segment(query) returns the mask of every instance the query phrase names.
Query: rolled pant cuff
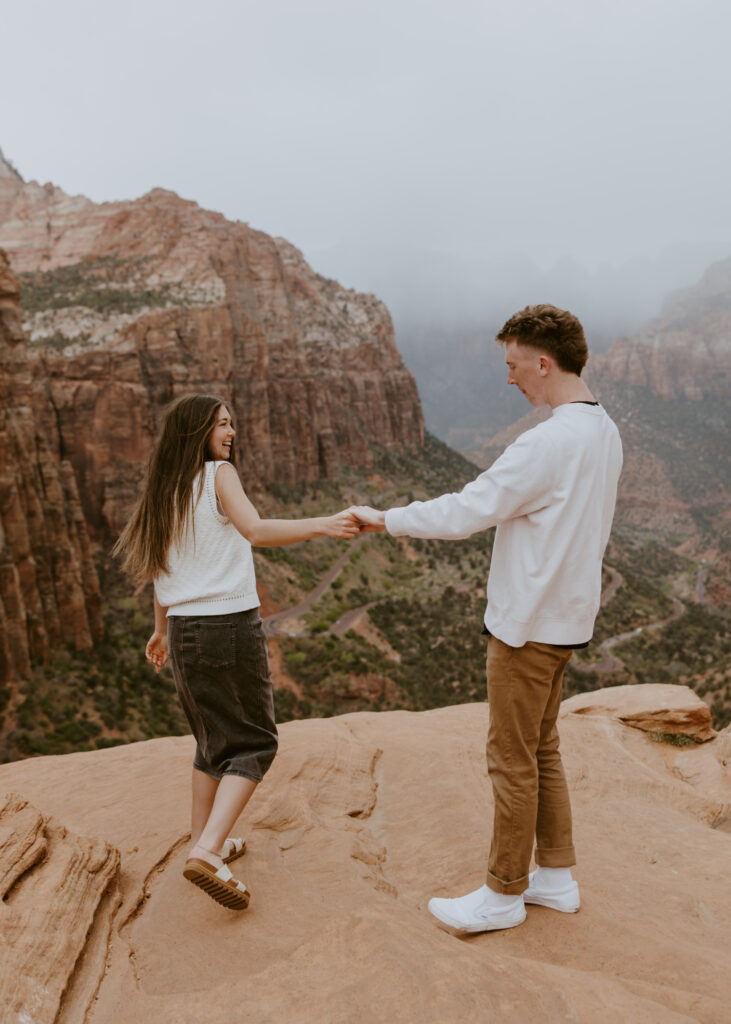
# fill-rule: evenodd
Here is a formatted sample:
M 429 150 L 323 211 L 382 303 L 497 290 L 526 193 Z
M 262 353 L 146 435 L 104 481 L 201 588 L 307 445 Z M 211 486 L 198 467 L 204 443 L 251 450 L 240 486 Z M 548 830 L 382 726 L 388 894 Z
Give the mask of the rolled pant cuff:
M 564 848 L 542 849 L 536 849 L 535 858 L 537 866 L 552 868 L 567 868 L 576 864 L 576 859 L 574 846 Z
M 505 882 L 493 875 L 488 870 L 486 881 L 488 888 L 495 892 L 507 895 L 519 895 L 529 886 L 529 877 L 527 874 L 516 880 Z

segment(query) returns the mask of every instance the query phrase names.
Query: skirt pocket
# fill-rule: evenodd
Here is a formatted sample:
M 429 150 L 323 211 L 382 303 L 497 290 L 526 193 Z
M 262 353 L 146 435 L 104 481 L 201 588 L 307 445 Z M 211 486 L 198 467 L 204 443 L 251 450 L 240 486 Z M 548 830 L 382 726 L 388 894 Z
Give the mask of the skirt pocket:
M 195 625 L 195 636 L 197 660 L 198 664 L 212 668 L 229 668 L 234 666 L 236 662 L 236 632 L 235 625 L 230 622 L 213 622 L 197 621 Z

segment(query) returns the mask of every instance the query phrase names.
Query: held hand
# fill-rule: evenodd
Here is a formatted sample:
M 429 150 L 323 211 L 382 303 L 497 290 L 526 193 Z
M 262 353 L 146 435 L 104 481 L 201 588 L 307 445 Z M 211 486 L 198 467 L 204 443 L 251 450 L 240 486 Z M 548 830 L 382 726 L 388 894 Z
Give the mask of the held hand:
M 383 532 L 385 529 L 385 511 L 376 510 L 368 506 L 356 506 L 350 510 L 357 518 L 361 525 L 361 532 Z
M 322 521 L 324 529 L 324 535 L 341 539 L 351 539 L 359 534 L 360 528 L 358 519 L 353 513 L 352 509 L 346 509 L 332 516 L 324 517 Z
M 145 653 L 146 659 L 154 665 L 156 672 L 166 665 L 168 660 L 168 645 L 166 636 L 155 631 L 146 645 Z

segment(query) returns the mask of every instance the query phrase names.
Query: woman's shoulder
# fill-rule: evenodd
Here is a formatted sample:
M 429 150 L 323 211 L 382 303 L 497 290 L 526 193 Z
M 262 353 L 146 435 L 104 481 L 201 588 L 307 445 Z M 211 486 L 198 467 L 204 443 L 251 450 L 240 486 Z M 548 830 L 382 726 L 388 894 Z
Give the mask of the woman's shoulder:
M 208 463 L 211 467 L 208 478 L 213 482 L 217 491 L 221 486 L 230 488 L 232 484 L 235 486 L 241 484 L 239 473 L 236 467 L 226 460 Z
M 226 482 L 240 479 L 236 467 L 226 460 L 213 461 L 206 464 L 207 479 L 213 482 L 216 489 Z
M 221 501 L 226 501 L 226 495 L 230 495 L 241 486 L 240 481 L 236 467 L 226 460 L 207 462 L 207 486 L 214 502 L 217 518 L 222 516 L 229 522 Z
M 238 476 L 237 469 L 225 460 L 207 460 L 203 465 L 199 472 L 197 479 L 202 479 L 206 486 L 211 486 L 215 481 L 219 481 L 231 473 Z M 227 470 L 223 467 L 229 467 Z

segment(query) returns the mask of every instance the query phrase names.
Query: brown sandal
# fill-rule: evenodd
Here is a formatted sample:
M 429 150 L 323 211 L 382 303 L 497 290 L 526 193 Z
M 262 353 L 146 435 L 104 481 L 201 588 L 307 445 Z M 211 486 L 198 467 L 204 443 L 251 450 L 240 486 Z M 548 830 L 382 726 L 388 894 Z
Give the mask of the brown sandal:
M 203 890 L 221 905 L 234 910 L 244 910 L 249 906 L 250 894 L 245 885 L 234 877 L 225 863 L 220 869 L 198 858 L 190 858 L 186 862 L 183 874 L 185 878 L 191 881 Z

